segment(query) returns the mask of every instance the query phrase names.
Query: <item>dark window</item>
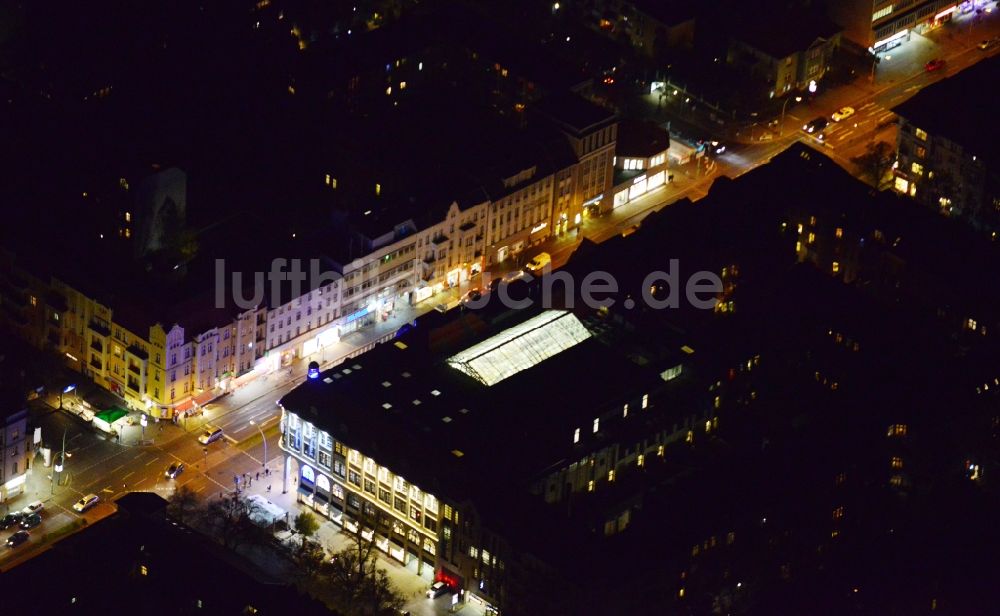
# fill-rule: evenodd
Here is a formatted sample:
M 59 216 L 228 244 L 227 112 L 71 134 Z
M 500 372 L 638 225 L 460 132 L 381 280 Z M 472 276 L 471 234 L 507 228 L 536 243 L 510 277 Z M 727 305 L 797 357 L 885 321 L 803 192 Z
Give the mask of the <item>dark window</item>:
M 348 477 L 350 483 L 360 486 L 361 484 L 361 480 L 360 476 L 357 472 L 353 470 L 349 470 Z
M 394 505 L 395 509 L 405 514 L 407 510 L 407 503 L 406 499 L 398 497 L 394 497 Z
M 364 487 L 365 491 L 375 495 L 376 489 L 375 483 L 372 479 L 365 478 L 364 483 Z
M 385 488 L 379 487 L 379 498 L 384 502 L 391 505 L 392 503 L 392 496 L 389 490 Z

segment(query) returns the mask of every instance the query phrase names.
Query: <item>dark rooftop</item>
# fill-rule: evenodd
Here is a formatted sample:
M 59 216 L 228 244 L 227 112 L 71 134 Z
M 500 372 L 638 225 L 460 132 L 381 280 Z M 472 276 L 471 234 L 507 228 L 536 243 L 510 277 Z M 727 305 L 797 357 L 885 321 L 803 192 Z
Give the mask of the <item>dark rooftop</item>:
M 647 158 L 665 151 L 669 148 L 670 136 L 668 131 L 653 121 L 623 120 L 619 122 L 616 141 L 616 153 L 618 157 L 629 156 Z
M 893 109 L 899 116 L 930 134 L 943 136 L 964 148 L 967 153 L 979 156 L 990 164 L 1000 164 L 1000 147 L 994 134 L 988 127 L 996 124 L 995 105 L 983 104 L 969 100 L 970 93 L 991 91 L 1000 81 L 1000 58 L 994 57 L 979 61 L 974 65 L 942 80 L 921 89 L 911 98 Z M 955 101 L 968 101 L 962 107 L 961 113 L 955 114 L 942 113 L 942 109 L 954 105 Z
M 772 57 L 780 59 L 806 50 L 819 39 L 829 39 L 843 30 L 824 16 L 811 12 L 803 12 L 797 17 L 786 15 L 780 20 L 774 20 L 772 14 L 758 15 L 752 21 L 753 26 L 745 22 L 739 24 L 733 36 L 753 47 L 766 53 Z M 755 5 L 752 10 L 759 10 Z M 795 24 L 791 28 L 788 24 Z
M 153 614 L 179 614 L 197 611 L 196 606 L 217 614 L 257 613 L 266 614 L 298 613 L 307 614 L 331 614 L 322 604 L 305 596 L 187 527 L 167 519 L 165 513 L 166 501 L 154 493 L 132 493 L 118 499 L 116 513 L 57 542 L 50 548 L 0 575 L 0 586 L 19 589 L 4 599 L 6 609 L 39 613 L 57 613 L 68 608 L 89 614 L 118 612 L 125 605 L 138 612 Z M 185 584 L 181 578 L 212 579 L 212 584 Z
M 588 131 L 613 122 L 616 117 L 616 113 L 591 102 L 577 94 L 567 91 L 549 95 L 534 105 L 535 111 L 539 112 L 576 135 L 581 135 Z
M 693 2 L 689 0 L 632 0 L 632 4 L 640 11 L 654 18 L 663 24 L 669 26 L 676 25 L 695 18 L 705 8 L 701 5 L 705 2 Z

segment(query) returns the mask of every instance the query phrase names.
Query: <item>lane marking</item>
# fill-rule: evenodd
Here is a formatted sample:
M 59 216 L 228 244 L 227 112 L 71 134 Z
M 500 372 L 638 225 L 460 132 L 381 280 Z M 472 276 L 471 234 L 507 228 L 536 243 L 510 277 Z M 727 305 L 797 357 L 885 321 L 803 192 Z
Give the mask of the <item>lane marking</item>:
M 133 471 L 122 477 L 123 481 L 135 473 L 135 471 Z

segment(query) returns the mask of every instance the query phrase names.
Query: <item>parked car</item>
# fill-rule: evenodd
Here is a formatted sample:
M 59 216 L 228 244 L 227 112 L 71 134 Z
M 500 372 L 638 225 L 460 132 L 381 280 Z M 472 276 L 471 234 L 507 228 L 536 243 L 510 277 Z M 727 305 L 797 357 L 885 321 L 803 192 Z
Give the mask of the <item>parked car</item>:
M 83 513 L 95 505 L 99 502 L 99 497 L 95 494 L 88 494 L 75 503 L 72 508 L 79 513 Z
M 819 133 L 828 126 L 828 120 L 824 117 L 817 117 L 803 126 L 803 131 L 809 134 L 815 134 Z
M 543 268 L 551 263 L 551 257 L 548 253 L 542 252 L 534 257 L 533 259 L 526 264 L 526 269 L 532 272 L 536 272 L 542 270 Z
M 185 467 L 183 463 L 173 463 L 166 469 L 165 474 L 166 479 L 176 479 L 179 475 L 183 473 Z
M 928 72 L 932 72 L 941 69 L 945 64 L 945 59 L 936 58 L 931 60 L 925 64 L 925 70 Z
M 0 519 L 0 530 L 6 530 L 19 524 L 23 516 L 19 511 L 7 514 Z
M 37 500 L 30 503 L 25 507 L 21 511 L 22 514 L 26 515 L 39 512 L 44 509 L 44 504 L 40 501 Z
M 198 437 L 198 440 L 201 444 L 206 445 L 222 438 L 223 434 L 223 430 L 220 428 L 213 429 L 209 428 L 204 431 L 202 435 Z
M 18 546 L 28 541 L 30 535 L 27 531 L 23 530 L 19 530 L 11 535 L 6 542 L 9 548 L 13 548 Z
M 435 306 L 435 310 L 442 313 L 447 313 L 448 309 L 447 305 L 443 304 L 439 304 Z
M 855 109 L 849 106 L 845 106 L 840 109 L 832 114 L 831 119 L 835 122 L 839 122 L 850 117 L 855 114 Z
M 24 516 L 19 524 L 20 528 L 25 530 L 30 529 L 41 525 L 42 519 L 39 513 L 33 513 Z
M 433 599 L 438 597 L 444 594 L 449 591 L 449 586 L 445 582 L 441 581 L 437 581 L 428 589 L 427 593 L 427 597 Z

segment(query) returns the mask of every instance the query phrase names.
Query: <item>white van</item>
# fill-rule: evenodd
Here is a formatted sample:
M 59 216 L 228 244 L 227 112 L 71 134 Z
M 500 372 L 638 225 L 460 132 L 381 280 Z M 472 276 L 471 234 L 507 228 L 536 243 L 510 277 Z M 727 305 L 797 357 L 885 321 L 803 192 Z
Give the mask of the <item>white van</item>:
M 198 440 L 201 444 L 206 445 L 222 438 L 223 434 L 223 430 L 220 428 L 210 429 L 212 428 L 207 428 L 202 435 L 198 437 Z

